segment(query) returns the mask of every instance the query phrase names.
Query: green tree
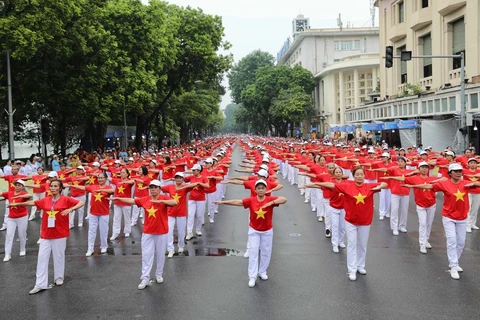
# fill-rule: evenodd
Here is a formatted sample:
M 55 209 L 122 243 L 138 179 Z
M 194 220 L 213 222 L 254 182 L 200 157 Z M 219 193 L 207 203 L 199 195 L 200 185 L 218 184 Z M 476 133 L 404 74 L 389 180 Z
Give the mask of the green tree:
M 238 104 L 228 104 L 224 110 L 225 118 L 222 129 L 220 130 L 223 132 L 246 132 L 248 127 L 245 123 L 238 123 L 235 116 L 238 111 L 242 106 Z

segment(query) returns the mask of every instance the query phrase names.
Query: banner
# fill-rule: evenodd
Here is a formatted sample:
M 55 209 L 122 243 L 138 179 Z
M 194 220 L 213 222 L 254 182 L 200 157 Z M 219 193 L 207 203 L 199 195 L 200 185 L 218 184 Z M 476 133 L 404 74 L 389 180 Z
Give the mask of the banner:
M 399 129 L 414 129 L 418 127 L 418 121 L 416 120 L 405 120 L 403 121 L 399 121 Z
M 398 122 L 387 122 L 385 123 L 384 124 L 384 130 L 392 130 L 399 129 L 399 127 Z
M 350 125 L 346 127 L 346 131 L 349 132 L 355 132 L 355 127 L 354 125 Z
M 369 124 L 363 124 L 362 126 L 363 130 L 368 131 L 378 131 L 383 130 L 383 123 L 373 123 Z

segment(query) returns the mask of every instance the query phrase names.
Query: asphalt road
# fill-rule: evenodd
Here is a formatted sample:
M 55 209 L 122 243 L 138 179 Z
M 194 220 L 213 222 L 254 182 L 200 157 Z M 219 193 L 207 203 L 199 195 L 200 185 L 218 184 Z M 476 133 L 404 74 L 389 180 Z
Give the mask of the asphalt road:
M 133 227 L 131 238 L 110 242 L 108 254 L 86 257 L 88 222 L 81 228 L 74 228 L 67 244 L 65 284 L 32 296 L 27 293 L 34 286 L 38 247 L 39 218 L 29 224 L 26 257 L 19 258 L 19 243 L 14 243 L 12 259 L 9 263 L 0 262 L 0 319 L 210 319 L 466 319 L 478 319 L 478 302 L 480 298 L 480 231 L 467 235 L 466 247 L 460 262 L 465 271 L 458 282 L 450 278 L 440 211 L 442 198 L 438 198 L 437 212 L 430 241 L 433 247 L 426 255 L 420 254 L 418 246 L 418 224 L 413 201 L 410 205 L 407 233 L 394 237 L 390 231 L 388 219 L 379 222 L 377 215 L 372 225 L 367 256 L 367 276 L 358 275 L 356 282 L 348 281 L 345 249 L 338 254 L 332 253 L 330 240 L 324 237 L 324 224 L 317 222 L 315 215 L 304 202 L 296 187 L 281 181 L 286 186 L 276 194 L 287 197 L 289 203 L 275 210 L 273 252 L 267 281 L 258 280 L 256 288 L 248 288 L 247 259 L 242 258 L 246 247 L 248 211 L 239 207 L 221 207 L 214 224 L 205 223 L 204 234 L 187 244 L 187 253 L 165 261 L 164 284 L 155 284 L 141 291 L 137 289 L 141 269 L 140 226 Z M 230 185 L 227 189 L 226 199 L 245 198 L 248 194 L 242 187 Z M 0 256 L 3 260 L 5 231 L 0 236 Z M 237 150 L 232 158 L 237 164 L 241 154 Z M 49 281 L 53 283 L 53 265 L 51 265 Z

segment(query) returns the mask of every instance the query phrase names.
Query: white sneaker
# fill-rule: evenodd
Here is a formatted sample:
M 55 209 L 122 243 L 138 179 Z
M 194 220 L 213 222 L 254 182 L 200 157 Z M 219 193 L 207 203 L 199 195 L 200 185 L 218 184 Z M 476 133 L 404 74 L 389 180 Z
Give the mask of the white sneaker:
M 341 243 L 340 242 L 339 247 L 343 249 L 347 247 L 346 246 L 344 243 Z
M 464 271 L 463 268 L 462 269 L 459 265 L 457 266 L 456 267 L 457 272 L 462 273 Z
M 175 252 L 173 251 L 169 251 L 168 254 L 168 256 L 166 256 L 170 259 L 173 258 Z
M 46 289 L 42 289 L 40 288 L 35 286 L 32 290 L 29 291 L 29 294 L 32 295 L 44 290 Z
M 21 256 L 19 257 L 22 257 L 26 255 L 26 252 L 25 251 L 21 251 L 19 255 Z
M 83 227 L 83 223 L 79 223 L 78 226 L 79 227 Z
M 107 252 L 107 248 L 102 248 L 101 251 L 102 255 L 103 254 Z
M 4 259 L 2 260 L 5 262 L 7 262 L 11 260 L 11 255 L 5 255 Z
M 400 228 L 399 231 L 403 233 L 407 233 L 407 229 L 405 228 Z
M 55 285 L 58 286 L 62 286 L 64 283 L 63 279 L 59 278 L 60 279 L 55 280 Z
M 426 248 L 423 244 L 421 247 L 420 245 L 420 251 L 422 254 L 426 254 L 427 252 Z
M 338 246 L 333 246 L 333 252 L 335 253 L 339 253 L 339 249 Z
M 73 229 L 74 227 L 74 225 L 70 225 L 69 228 L 69 229 Z
M 309 201 L 307 200 L 305 200 L 304 203 L 309 203 Z
M 478 226 L 474 225 L 473 225 L 470 227 L 474 230 L 479 230 L 480 228 Z
M 156 282 L 160 284 L 161 282 L 162 284 L 164 280 L 163 277 L 156 277 Z
M 319 216 L 318 219 L 319 222 L 323 222 L 323 217 L 321 216 Z
M 151 285 L 150 281 L 141 280 L 143 281 L 138 285 L 138 289 L 141 290 L 146 289 L 144 288 Z
M 398 236 L 399 235 L 399 231 L 396 229 L 394 230 L 393 231 L 393 235 Z
M 426 242 L 425 247 L 428 249 L 432 249 L 432 247 L 430 243 L 428 242 Z
M 245 258 L 249 258 L 249 251 L 247 250 L 244 255 L 243 257 Z
M 41 239 L 38 239 L 37 244 L 40 244 Z
M 190 232 L 188 233 L 187 234 L 186 239 L 187 241 L 192 239 L 193 235 L 194 234 Z
M 35 215 L 30 215 L 28 221 L 33 221 L 35 219 Z
M 125 233 L 125 238 L 126 238 L 130 237 L 130 233 Z
M 86 220 L 90 219 L 89 218 L 88 214 L 87 214 L 84 219 Z
M 179 247 L 178 249 L 178 253 L 183 253 L 184 252 L 184 248 L 183 247 Z
M 359 269 L 357 270 L 358 272 L 359 273 L 363 275 L 366 275 L 367 273 L 366 269 Z
M 255 279 L 256 278 L 251 278 L 248 283 L 248 285 L 251 289 L 252 288 L 254 287 L 256 282 Z
M 116 239 L 119 235 L 117 234 L 112 234 L 111 238 L 109 239 L 112 241 Z
M 212 225 L 214 223 L 214 219 L 210 218 L 209 220 Z
M 198 230 L 196 232 L 197 237 L 198 236 L 202 236 L 202 232 Z
M 354 281 L 356 280 L 356 272 L 350 272 L 352 273 L 348 273 L 349 280 Z
M 88 250 L 85 255 L 88 257 L 92 256 L 93 252 L 92 250 Z
M 454 268 L 453 268 L 450 270 L 451 278 L 456 280 L 460 279 L 459 273 L 458 272 L 455 266 Z
M 379 219 L 380 220 L 384 220 L 384 216 L 380 216 Z
M 316 212 L 316 208 L 312 208 L 312 212 Z
M 472 228 L 469 226 L 467 226 L 466 231 L 468 233 L 472 233 Z
M 214 213 L 217 214 L 218 214 L 218 210 L 215 210 Z
M 259 277 L 263 280 L 265 281 L 268 280 L 268 276 L 265 272 L 264 274 L 259 274 Z
M 7 229 L 6 226 L 2 226 L 0 229 L 0 231 L 5 231 Z

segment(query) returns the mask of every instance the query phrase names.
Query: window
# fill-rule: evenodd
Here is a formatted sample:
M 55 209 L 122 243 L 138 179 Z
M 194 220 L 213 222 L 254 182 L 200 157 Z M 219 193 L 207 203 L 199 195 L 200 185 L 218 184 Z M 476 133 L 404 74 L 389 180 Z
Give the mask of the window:
M 428 103 L 428 113 L 433 113 L 433 100 L 429 100 Z
M 422 114 L 427 112 L 427 104 L 424 100 L 422 103 Z
M 360 50 L 360 40 L 355 40 L 354 43 L 354 49 L 356 50 Z
M 399 23 L 403 23 L 404 21 L 404 3 L 403 1 L 398 3 L 398 21 Z
M 472 109 L 478 109 L 478 94 L 472 94 L 471 96 L 470 94 L 471 108 Z
M 400 64 L 400 74 L 401 76 L 400 83 L 403 84 L 407 82 L 407 61 L 401 61 Z M 398 49 L 398 55 L 400 56 L 402 52 L 406 50 L 406 47 L 404 46 Z
M 429 0 L 421 0 L 421 8 L 427 8 L 429 5 Z
M 408 114 L 411 115 L 412 115 L 412 111 L 413 111 L 412 107 L 412 103 L 410 103 L 408 104 L 409 110 Z
M 418 114 L 418 104 L 416 101 L 414 104 L 414 114 Z
M 340 41 L 334 41 L 334 50 L 336 51 L 340 51 L 341 49 L 340 45 Z
M 423 55 L 425 56 L 429 55 L 428 56 L 432 55 L 432 41 L 431 34 L 427 35 L 422 38 L 423 42 Z M 424 78 L 432 76 L 432 58 L 423 58 L 423 76 Z
M 342 47 L 341 50 L 346 51 L 351 51 L 352 49 L 352 41 L 342 41 L 341 43 Z
M 436 99 L 435 102 L 435 111 L 436 113 L 440 112 L 440 99 Z
M 458 55 L 462 53 L 465 55 L 465 30 L 464 18 L 462 18 L 452 23 L 453 35 L 453 43 L 452 52 L 454 55 Z M 453 69 L 457 69 L 461 67 L 461 59 L 454 59 L 453 62 Z
M 443 98 L 442 101 L 442 112 L 447 112 L 448 110 L 448 102 L 447 98 Z
M 454 97 L 450 97 L 449 99 L 450 107 L 450 111 L 455 111 L 456 109 L 456 98 Z

